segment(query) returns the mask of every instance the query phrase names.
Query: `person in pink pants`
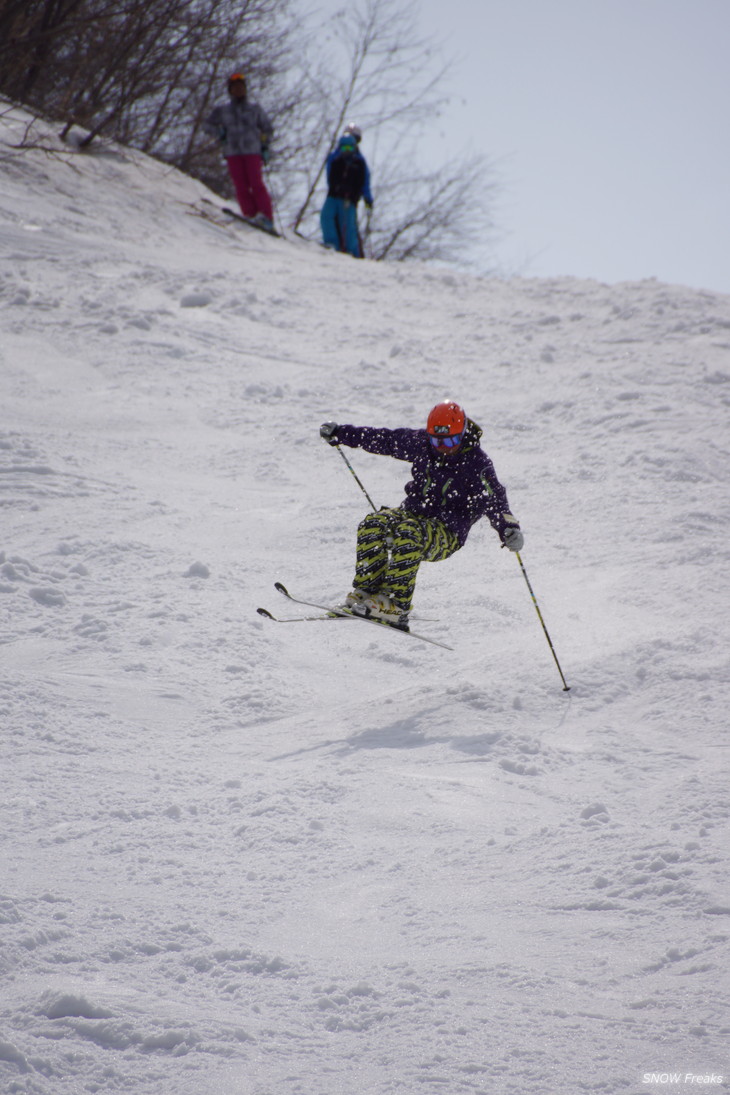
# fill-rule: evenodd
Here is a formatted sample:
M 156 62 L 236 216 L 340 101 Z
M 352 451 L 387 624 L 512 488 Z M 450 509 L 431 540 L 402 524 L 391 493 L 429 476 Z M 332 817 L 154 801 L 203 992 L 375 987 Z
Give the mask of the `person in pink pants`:
M 244 216 L 254 219 L 263 217 L 267 223 L 263 226 L 270 228 L 273 223 L 273 212 L 271 199 L 262 176 L 262 155 L 255 154 L 234 154 L 226 157 L 229 173 L 235 189 L 239 205 Z
M 273 227 L 273 212 L 271 199 L 262 174 L 262 164 L 268 161 L 269 149 L 273 128 L 267 114 L 259 104 L 248 100 L 246 78 L 241 72 L 231 74 L 227 82 L 229 102 L 215 106 L 205 123 L 206 132 L 218 139 L 227 162 L 229 172 L 243 216 L 252 219 L 270 231 Z

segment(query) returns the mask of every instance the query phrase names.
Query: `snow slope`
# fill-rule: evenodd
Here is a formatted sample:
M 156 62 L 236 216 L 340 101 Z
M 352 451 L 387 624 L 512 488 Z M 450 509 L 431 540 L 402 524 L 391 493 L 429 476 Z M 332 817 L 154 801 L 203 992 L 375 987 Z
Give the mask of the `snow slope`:
M 386 1095 L 437 1090 L 453 1095 L 637 1093 L 672 1084 L 696 1090 L 730 1089 L 728 971 L 730 925 L 728 743 L 728 408 L 730 404 L 730 297 L 649 281 L 611 286 L 578 280 L 479 280 L 437 267 L 374 265 L 216 220 L 204 187 L 135 153 L 112 147 L 78 155 L 40 125 L 33 150 L 16 149 L 28 121 L 18 109 L 0 117 L 0 600 L 1 628 L 0 1091 L 16 1095 Z M 258 605 L 292 616 L 272 581 L 317 600 L 349 589 L 356 527 L 368 506 L 340 458 L 317 437 L 321 420 L 420 426 L 434 401 L 454 396 L 477 422 L 527 537 L 523 558 L 570 686 L 565 694 L 517 562 L 482 525 L 452 560 L 422 568 L 416 602 L 423 630 L 455 646 L 454 654 L 352 621 L 277 625 L 255 614 Z M 408 466 L 351 451 L 356 470 L 379 505 L 398 503 Z

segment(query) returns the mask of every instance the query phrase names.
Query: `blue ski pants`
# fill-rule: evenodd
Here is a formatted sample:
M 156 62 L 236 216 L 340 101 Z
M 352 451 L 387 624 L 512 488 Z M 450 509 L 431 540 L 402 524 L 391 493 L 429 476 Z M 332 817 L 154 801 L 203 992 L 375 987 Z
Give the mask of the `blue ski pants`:
M 328 196 L 325 201 L 320 214 L 320 219 L 324 245 L 341 252 L 346 252 L 358 258 L 362 257 L 357 220 L 357 204 L 346 200 Z

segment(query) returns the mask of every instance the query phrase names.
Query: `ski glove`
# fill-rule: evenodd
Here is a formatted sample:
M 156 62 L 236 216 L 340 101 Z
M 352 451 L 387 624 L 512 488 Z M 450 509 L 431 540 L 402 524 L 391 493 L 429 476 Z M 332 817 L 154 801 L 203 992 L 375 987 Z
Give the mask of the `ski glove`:
M 337 437 L 338 424 L 334 422 L 326 422 L 320 426 L 320 436 L 327 441 L 329 445 L 334 445 L 338 444 Z
M 222 125 L 218 127 L 218 139 L 221 144 L 225 143 L 227 136 L 227 131 L 226 127 Z
M 268 165 L 270 158 L 270 150 L 268 144 L 262 144 L 261 151 L 261 157 L 264 164 Z
M 519 552 L 522 548 L 524 544 L 524 538 L 520 529 L 516 527 L 508 527 L 503 534 L 503 544 L 510 550 L 514 552 Z

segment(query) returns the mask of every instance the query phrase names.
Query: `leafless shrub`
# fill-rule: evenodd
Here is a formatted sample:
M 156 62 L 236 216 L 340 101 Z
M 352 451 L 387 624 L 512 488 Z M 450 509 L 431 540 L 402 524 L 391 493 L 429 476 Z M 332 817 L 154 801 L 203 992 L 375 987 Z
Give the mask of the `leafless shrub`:
M 319 235 L 318 212 L 325 195 L 324 162 L 347 121 L 356 120 L 364 132 L 363 150 L 371 168 L 376 204 L 362 225 L 366 253 L 374 259 L 461 259 L 475 235 L 482 241 L 490 226 L 489 208 L 495 187 L 489 164 L 483 158 L 463 157 L 435 167 L 423 153 L 424 138 L 437 122 L 446 94 L 448 67 L 432 42 L 418 34 L 416 0 L 354 0 L 320 27 L 295 8 L 297 0 L 0 0 L 0 92 L 59 122 L 63 138 L 75 127 L 87 147 L 101 134 L 154 155 L 199 178 L 221 194 L 231 195 L 223 159 L 202 128 L 215 102 L 225 95 L 226 75 L 239 68 L 246 70 L 251 96 L 258 99 L 275 122 L 274 156 L 269 176 L 281 220 L 311 239 Z
M 497 187 L 491 166 L 482 156 L 464 155 L 435 167 L 423 150 L 429 131 L 434 129 L 447 97 L 449 66 L 433 42 L 418 32 L 418 4 L 411 0 L 356 0 L 327 21 L 328 30 L 313 38 L 318 50 L 306 63 L 306 115 L 299 124 L 299 161 L 292 164 L 283 195 L 292 222 L 303 235 L 318 235 L 318 215 L 324 195 L 324 162 L 347 121 L 357 121 L 364 133 L 362 148 L 371 169 L 376 208 L 364 218 L 362 234 L 366 253 L 373 259 L 423 259 L 462 260 L 476 239 L 482 245 L 491 230 L 491 204 Z

